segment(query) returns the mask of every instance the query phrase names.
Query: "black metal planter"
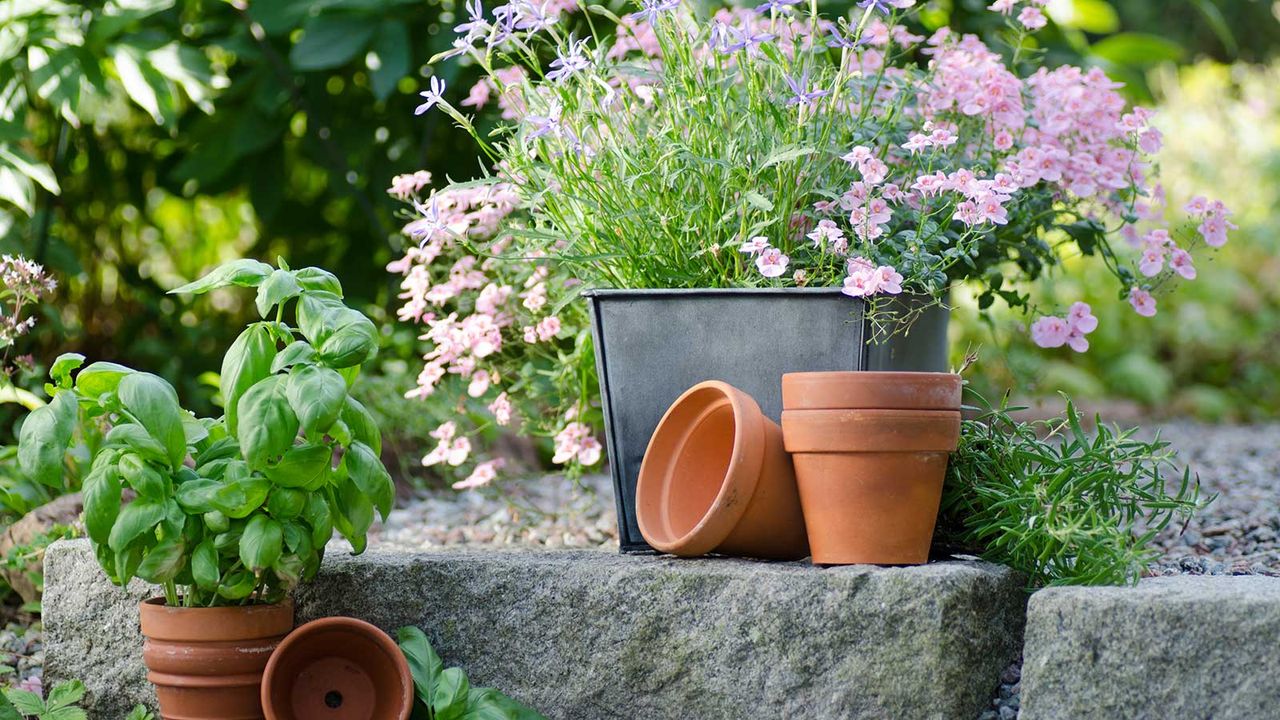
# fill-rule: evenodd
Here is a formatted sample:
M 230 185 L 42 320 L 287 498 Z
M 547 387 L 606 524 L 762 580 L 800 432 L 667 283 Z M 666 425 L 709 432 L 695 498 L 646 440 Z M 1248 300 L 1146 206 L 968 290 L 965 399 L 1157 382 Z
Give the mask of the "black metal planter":
M 605 421 L 606 443 L 615 488 L 621 551 L 638 552 L 651 550 L 640 534 L 635 513 L 636 484 L 643 456 L 654 429 L 671 402 L 690 386 L 708 379 L 723 380 L 754 396 L 765 414 L 778 421 L 781 413 L 781 376 L 786 372 L 844 370 L 946 371 L 948 309 L 935 305 L 917 313 L 901 313 L 912 318 L 909 331 L 874 337 L 863 301 L 845 296 L 835 288 L 789 289 L 597 290 L 585 293 L 591 305 L 596 356 Z M 903 308 L 920 300 L 905 300 Z

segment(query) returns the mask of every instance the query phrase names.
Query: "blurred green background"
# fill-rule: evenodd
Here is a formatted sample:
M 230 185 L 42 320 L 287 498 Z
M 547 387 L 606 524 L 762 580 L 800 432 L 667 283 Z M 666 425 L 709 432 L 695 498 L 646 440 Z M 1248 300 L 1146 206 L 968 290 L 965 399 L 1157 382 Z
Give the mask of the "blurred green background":
M 402 435 L 388 443 L 404 453 L 407 472 L 436 419 L 398 395 L 413 385 L 415 331 L 394 321 L 396 282 L 383 268 L 400 250 L 398 204 L 384 193 L 393 175 L 426 168 L 439 180 L 473 176 L 480 170 L 472 144 L 439 113 L 413 116 L 417 93 L 432 73 L 425 61 L 449 44 L 460 3 L 417 0 L 121 0 L 66 4 L 41 0 L 0 0 L 0 252 L 23 254 L 49 265 L 63 285 L 20 350 L 45 363 L 66 349 L 153 370 L 174 381 L 188 407 L 209 411 L 216 397 L 204 380 L 253 308 L 249 295 L 219 295 L 194 307 L 165 293 L 225 260 L 246 255 L 334 269 L 355 301 L 386 323 L 386 363 L 364 387 Z M 1195 191 L 1225 199 L 1242 228 L 1211 263 L 1200 262 L 1201 277 L 1165 299 L 1153 321 L 1135 316 L 1098 271 L 1045 288 L 1045 300 L 1088 299 L 1103 322 L 1087 355 L 1035 349 L 1027 342 L 1022 318 L 1000 315 L 984 325 L 962 297 L 954 330 L 957 357 L 976 349 L 975 377 L 991 394 L 1010 386 L 1031 396 L 1066 390 L 1087 399 L 1131 402 L 1144 413 L 1188 413 L 1212 419 L 1265 417 L 1280 412 L 1280 270 L 1276 235 L 1280 188 L 1280 2 L 1265 0 L 1051 0 L 1051 27 L 1038 35 L 1046 62 L 1097 64 L 1125 83 L 1134 101 L 1158 105 L 1167 142 L 1163 177 L 1175 207 Z M 923 1 L 926 24 L 979 33 L 995 44 L 1002 25 L 985 0 Z M 440 67 L 456 100 L 472 84 L 466 67 L 447 62 Z M 0 410 L 0 443 L 11 442 L 16 410 Z M 823 3 L 833 13 L 854 3 Z

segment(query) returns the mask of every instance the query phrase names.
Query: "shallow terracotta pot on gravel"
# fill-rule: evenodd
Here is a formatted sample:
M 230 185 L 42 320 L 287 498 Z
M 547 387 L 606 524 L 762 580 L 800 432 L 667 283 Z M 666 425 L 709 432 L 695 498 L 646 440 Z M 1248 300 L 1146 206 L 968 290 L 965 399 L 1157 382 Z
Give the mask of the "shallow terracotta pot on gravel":
M 294 616 L 292 600 L 273 605 L 206 608 L 166 607 L 163 598 L 154 598 L 140 604 L 140 625 L 144 638 L 143 659 L 148 671 L 147 678 L 155 687 L 163 720 L 259 720 L 264 717 L 260 700 L 260 688 L 264 670 L 272 653 L 292 628 Z
M 920 564 L 927 561 L 950 453 L 958 446 L 960 426 L 960 377 L 946 373 L 792 373 L 783 377 L 784 408 L 782 422 L 787 450 L 792 453 L 814 564 Z
M 709 381 L 697 384 L 680 396 L 662 417 L 648 445 L 637 482 L 637 520 L 644 539 L 657 550 L 682 556 L 696 556 L 711 553 L 771 559 L 798 559 L 808 555 L 808 543 L 792 463 L 784 448 L 781 427 L 764 415 L 752 397 L 723 382 Z
M 266 668 L 261 688 L 261 699 L 267 720 L 407 720 L 414 700 L 412 678 L 408 664 L 395 642 L 376 626 L 354 618 L 332 617 L 313 621 L 298 628 L 277 648 Z

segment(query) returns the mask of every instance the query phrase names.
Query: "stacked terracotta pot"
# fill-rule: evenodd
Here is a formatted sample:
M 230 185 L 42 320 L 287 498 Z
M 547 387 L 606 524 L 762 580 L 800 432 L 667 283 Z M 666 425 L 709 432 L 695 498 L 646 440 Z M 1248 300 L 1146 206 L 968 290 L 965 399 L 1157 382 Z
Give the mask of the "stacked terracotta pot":
M 782 427 L 787 451 L 792 454 L 814 564 L 917 564 L 926 563 L 939 507 L 949 454 L 957 448 L 960 428 L 961 382 L 959 375 L 938 373 L 822 372 L 786 374 L 783 378 Z

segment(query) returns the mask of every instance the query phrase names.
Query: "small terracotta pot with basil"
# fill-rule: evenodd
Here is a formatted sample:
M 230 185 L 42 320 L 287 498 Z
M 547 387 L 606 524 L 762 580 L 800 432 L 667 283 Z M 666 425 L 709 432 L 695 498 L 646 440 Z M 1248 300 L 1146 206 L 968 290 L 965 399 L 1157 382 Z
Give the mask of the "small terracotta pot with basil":
M 335 276 L 316 268 L 294 270 L 241 259 L 175 292 L 198 294 L 229 286 L 254 287 L 263 321 L 250 324 L 225 353 L 220 379 L 225 415 L 201 419 L 181 407 L 175 388 L 158 376 L 103 361 L 85 366 L 81 354 L 62 355 L 51 367 L 52 401 L 28 417 L 19 453 L 27 473 L 59 482 L 70 439 L 109 428 L 95 448 L 83 487 L 85 529 L 102 567 L 112 582 L 123 586 L 136 577 L 159 588 L 159 596 L 140 605 L 143 652 L 163 719 L 252 720 L 263 717 L 258 687 L 270 653 L 293 627 L 292 588 L 314 576 L 335 528 L 360 553 L 375 512 L 390 513 L 395 487 L 379 458 L 381 438 L 371 414 L 347 392 L 361 364 L 373 357 L 378 345 L 374 323 L 342 302 L 342 289 Z

